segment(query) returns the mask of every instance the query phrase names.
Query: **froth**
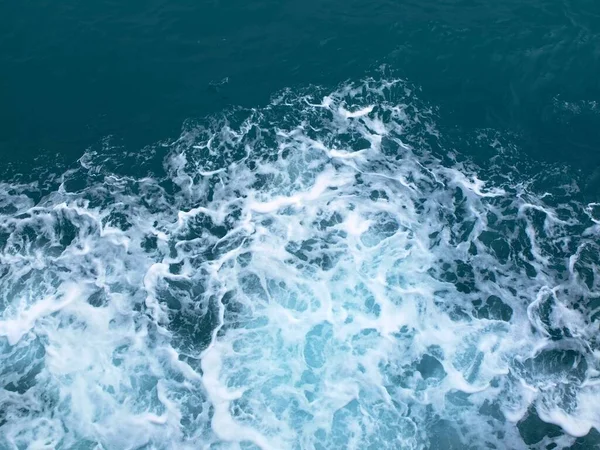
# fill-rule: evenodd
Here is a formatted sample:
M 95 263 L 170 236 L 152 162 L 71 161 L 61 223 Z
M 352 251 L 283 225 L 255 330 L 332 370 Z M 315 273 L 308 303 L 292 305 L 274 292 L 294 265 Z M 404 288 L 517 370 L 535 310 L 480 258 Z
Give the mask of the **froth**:
M 138 178 L 108 169 L 102 155 L 89 153 L 51 189 L 33 201 L 35 185 L 0 184 L 1 301 L 0 350 L 6 380 L 0 393 L 2 444 L 8 448 L 201 448 L 323 449 L 346 448 L 524 448 L 528 444 L 515 423 L 532 414 L 576 437 L 600 427 L 598 379 L 598 223 L 593 205 L 585 205 L 575 196 L 538 193 L 532 181 L 496 157 L 486 167 L 458 161 L 436 129 L 434 113 L 417 100 L 401 81 L 368 80 L 329 92 L 314 88 L 304 92 L 285 91 L 264 109 L 232 112 L 203 126 L 189 122 L 180 138 L 168 147 L 162 168 Z M 569 435 L 544 438 L 562 448 L 575 442 Z M 500 152 L 496 138 L 485 142 Z

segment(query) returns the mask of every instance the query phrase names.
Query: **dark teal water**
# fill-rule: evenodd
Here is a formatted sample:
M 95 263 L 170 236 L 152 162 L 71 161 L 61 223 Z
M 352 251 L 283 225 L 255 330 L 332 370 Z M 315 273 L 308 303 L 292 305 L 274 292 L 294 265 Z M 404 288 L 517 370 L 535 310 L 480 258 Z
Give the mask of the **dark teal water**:
M 363 449 L 600 448 L 600 256 L 600 3 L 591 0 L 419 1 L 121 1 L 25 1 L 0 3 L 0 449 Z
M 589 102 L 598 101 L 600 85 L 597 75 L 600 69 L 600 9 L 594 0 L 560 1 L 509 1 L 497 2 L 480 1 L 326 2 L 134 2 L 8 2 L 2 5 L 0 46 L 2 122 L 1 155 L 20 162 L 43 152 L 78 158 L 82 149 L 110 134 L 135 148 L 177 135 L 183 120 L 217 112 L 229 105 L 253 106 L 266 104 L 272 94 L 284 88 L 314 84 L 333 86 L 345 80 L 358 78 L 385 62 L 423 90 L 423 96 L 442 108 L 445 127 L 478 128 L 487 127 L 521 133 L 523 146 L 536 157 L 562 161 L 589 170 L 599 165 L 599 115 Z M 580 111 L 569 110 L 564 101 Z

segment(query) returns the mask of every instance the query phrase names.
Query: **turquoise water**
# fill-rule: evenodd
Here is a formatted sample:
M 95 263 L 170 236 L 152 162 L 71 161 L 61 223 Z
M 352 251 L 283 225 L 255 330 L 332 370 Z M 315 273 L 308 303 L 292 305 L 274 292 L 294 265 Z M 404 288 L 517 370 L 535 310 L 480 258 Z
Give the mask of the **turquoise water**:
M 0 396 L 0 448 L 13 449 L 584 449 L 600 447 L 600 271 L 600 81 L 600 5 L 590 1 L 420 2 L 177 2 L 25 2 L 0 5 Z

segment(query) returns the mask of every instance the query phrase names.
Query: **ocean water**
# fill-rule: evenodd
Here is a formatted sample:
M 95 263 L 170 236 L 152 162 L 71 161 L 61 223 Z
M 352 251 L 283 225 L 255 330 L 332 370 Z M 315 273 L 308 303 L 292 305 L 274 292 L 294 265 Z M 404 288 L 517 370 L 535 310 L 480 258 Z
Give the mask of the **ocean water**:
M 600 5 L 590 1 L 420 2 L 228 2 L 211 1 L 50 3 L 42 0 L 0 5 L 0 421 L 0 449 L 315 449 L 600 449 L 600 106 Z

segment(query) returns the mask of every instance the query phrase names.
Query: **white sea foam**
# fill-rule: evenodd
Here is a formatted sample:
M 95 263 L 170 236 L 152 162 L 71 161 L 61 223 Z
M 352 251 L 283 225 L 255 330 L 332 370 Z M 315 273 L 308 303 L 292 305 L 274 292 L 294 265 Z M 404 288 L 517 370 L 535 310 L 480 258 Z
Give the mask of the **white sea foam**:
M 34 185 L 0 184 L 0 351 L 2 378 L 1 448 L 154 449 L 172 448 L 311 449 L 527 448 L 515 423 L 532 414 L 579 437 L 600 426 L 598 375 L 598 222 L 592 208 L 573 199 L 559 204 L 527 187 L 530 181 L 491 183 L 498 166 L 474 167 L 443 154 L 443 140 L 435 126 L 435 116 L 397 82 L 367 80 L 329 93 L 284 93 L 267 107 L 255 111 L 235 112 L 206 126 L 189 124 L 164 158 L 164 168 L 139 178 L 108 170 L 100 154 L 87 153 L 79 168 L 64 174 L 60 185 L 41 194 Z M 575 440 L 567 435 L 546 437 L 561 449 Z

